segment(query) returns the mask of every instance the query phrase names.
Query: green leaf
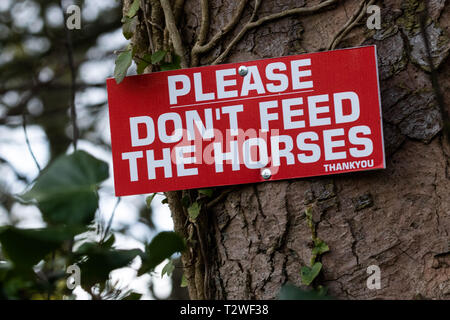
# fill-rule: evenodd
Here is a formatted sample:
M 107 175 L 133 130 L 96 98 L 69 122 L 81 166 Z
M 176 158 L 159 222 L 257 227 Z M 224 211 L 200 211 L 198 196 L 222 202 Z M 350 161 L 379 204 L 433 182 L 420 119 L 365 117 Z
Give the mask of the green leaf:
M 322 264 L 319 262 L 317 262 L 310 268 L 304 265 L 301 269 L 301 278 L 302 284 L 306 285 L 310 285 L 320 272 L 322 268 Z
M 164 231 L 155 236 L 152 240 L 146 247 L 145 256 L 142 257 L 143 260 L 141 268 L 139 271 L 138 275 L 141 275 L 145 273 L 154 269 L 155 267 L 166 259 L 170 258 L 174 253 L 178 252 L 182 252 L 185 248 L 185 243 L 182 237 L 180 237 L 177 233 Z
M 312 250 L 312 254 L 316 256 L 317 256 L 329 251 L 329 247 L 328 246 L 323 240 L 319 239 L 316 242 L 315 240 L 315 245 L 313 249 Z
M 291 284 L 286 284 L 281 288 L 278 299 L 281 300 L 328 300 L 332 298 L 326 295 L 326 290 L 324 291 L 323 287 L 318 290 L 303 290 Z
M 99 183 L 107 179 L 109 175 L 108 168 L 108 164 L 94 157 L 83 151 L 75 151 L 73 154 L 60 156 L 53 162 L 41 173 L 32 189 L 25 193 L 22 197 L 25 201 L 36 200 L 38 208 L 42 211 L 44 220 L 51 225 L 65 224 L 68 225 L 85 225 L 90 223 L 93 219 L 98 206 L 98 200 L 97 191 Z
M 81 227 L 51 227 L 35 229 L 21 229 L 10 226 L 0 228 L 0 241 L 2 246 L 2 250 L 5 256 L 13 263 L 16 268 L 23 269 L 29 268 L 33 266 L 43 259 L 44 259 L 46 255 L 60 247 L 64 241 L 70 240 L 76 235 L 85 231 L 85 228 Z
M 136 292 L 132 292 L 128 294 L 121 300 L 140 300 L 142 296 L 142 294 Z
M 184 273 L 183 273 L 181 281 L 180 287 L 186 287 L 188 286 L 188 282 L 186 277 Z
M 147 66 L 151 64 L 151 60 L 152 56 L 151 54 L 145 54 L 140 60 L 139 58 L 139 62 L 137 66 L 137 72 L 138 74 L 142 74 Z
M 127 11 L 127 16 L 130 18 L 134 17 L 138 11 L 140 7 L 140 0 L 134 0 L 130 7 L 129 8 L 128 13 Z
M 184 206 L 182 207 L 189 208 L 191 200 L 190 201 L 190 197 L 189 194 L 185 194 L 182 198 L 181 200 L 181 204 Z
M 151 208 L 151 204 L 154 198 L 154 197 L 158 194 L 155 193 L 151 194 L 152 195 L 146 197 L 146 204 L 147 208 L 151 209 L 149 208 Z
M 174 55 L 172 63 L 162 63 L 161 66 L 160 65 L 162 71 L 174 70 L 181 69 L 181 60 L 179 56 L 175 55 Z
M 136 30 L 136 28 L 139 22 L 137 16 L 131 18 L 126 16 L 122 19 L 123 24 L 122 27 L 122 32 L 124 36 L 127 40 L 131 38 L 135 32 Z
M 198 216 L 200 213 L 201 207 L 198 202 L 193 202 L 189 208 L 188 207 L 188 212 L 190 220 L 195 221 Z
M 156 64 L 162 61 L 166 54 L 166 51 L 162 50 L 155 52 L 151 57 L 151 62 L 152 64 Z
M 161 274 L 161 278 L 162 277 L 166 274 L 168 275 L 166 276 L 171 276 L 172 273 L 175 268 L 174 264 L 173 264 L 172 260 L 168 260 L 170 261 L 163 267 Z
M 202 194 L 207 196 L 210 197 L 212 196 L 214 191 L 212 190 L 214 189 L 199 189 L 197 190 L 199 194 Z
M 122 82 L 127 73 L 128 68 L 131 66 L 132 60 L 132 52 L 130 49 L 119 54 L 115 62 L 114 78 L 116 79 L 116 83 L 118 84 Z
M 128 266 L 136 256 L 143 256 L 144 254 L 140 249 L 120 250 L 105 248 L 97 243 L 87 242 L 82 245 L 75 253 L 75 256 L 79 258 L 82 261 L 78 264 L 81 270 L 81 279 L 83 288 L 87 290 L 97 283 L 103 283 L 109 279 L 109 275 L 111 271 Z
M 113 246 L 115 242 L 115 238 L 114 234 L 111 234 L 102 244 L 101 242 L 101 246 L 104 248 L 112 248 L 112 246 Z

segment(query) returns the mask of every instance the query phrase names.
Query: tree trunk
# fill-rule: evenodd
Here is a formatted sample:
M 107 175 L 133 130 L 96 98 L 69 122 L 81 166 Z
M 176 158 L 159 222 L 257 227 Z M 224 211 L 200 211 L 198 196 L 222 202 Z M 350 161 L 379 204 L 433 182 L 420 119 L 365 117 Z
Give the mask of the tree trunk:
M 377 44 L 383 114 L 385 147 L 387 154 L 387 170 L 337 175 L 320 178 L 291 180 L 221 188 L 221 201 L 216 201 L 207 206 L 195 224 L 188 222 L 180 200 L 181 192 L 168 192 L 176 230 L 189 239 L 197 239 L 183 257 L 191 299 L 275 299 L 281 286 L 289 282 L 301 287 L 300 268 L 309 264 L 311 253 L 311 231 L 304 213 L 307 206 L 313 207 L 313 222 L 317 235 L 328 244 L 330 251 L 322 256 L 323 271 L 316 282 L 329 288 L 329 294 L 338 298 L 364 299 L 369 298 L 450 298 L 450 183 L 448 139 L 442 129 L 448 118 L 450 99 L 450 63 L 446 62 L 450 47 L 449 35 L 450 9 L 445 0 L 428 1 L 428 11 L 422 1 L 406 0 L 366 1 L 381 6 L 382 30 L 369 30 L 366 26 L 367 14 L 360 0 L 333 1 L 263 0 L 255 11 L 255 1 L 247 1 L 241 8 L 241 1 L 220 0 L 206 1 L 207 11 L 202 13 L 201 1 L 186 0 L 181 13 L 174 9 L 187 60 L 192 65 L 243 61 L 370 44 Z M 239 35 L 254 11 L 253 21 L 288 9 L 313 7 L 321 3 L 323 7 L 316 11 L 290 14 L 247 29 L 243 34 Z M 366 284 L 369 265 L 378 265 L 381 271 L 381 290 L 369 290 Z M 145 24 L 141 21 L 133 40 L 141 49 L 138 54 L 148 51 L 149 44 Z M 421 26 L 421 17 L 426 14 L 425 26 L 435 72 L 431 72 Z M 195 48 L 211 41 L 221 30 L 230 31 L 209 50 L 196 53 Z M 157 1 L 148 1 L 147 17 L 164 17 Z M 167 39 L 160 45 L 170 49 L 172 36 L 150 23 L 152 33 Z M 343 33 L 339 33 L 354 17 L 356 22 Z M 236 15 L 236 25 L 229 24 Z M 444 98 L 439 99 L 439 86 Z M 175 7 L 184 1 L 175 1 Z

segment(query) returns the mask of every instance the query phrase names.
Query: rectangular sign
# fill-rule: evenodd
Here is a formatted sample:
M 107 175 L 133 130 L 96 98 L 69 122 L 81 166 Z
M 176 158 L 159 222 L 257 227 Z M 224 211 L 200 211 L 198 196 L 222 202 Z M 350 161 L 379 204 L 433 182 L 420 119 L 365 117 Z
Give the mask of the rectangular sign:
M 153 73 L 127 77 L 118 85 L 113 78 L 107 80 L 115 187 L 116 196 L 247 183 L 324 175 L 385 168 L 376 51 L 375 46 L 364 47 L 229 64 Z

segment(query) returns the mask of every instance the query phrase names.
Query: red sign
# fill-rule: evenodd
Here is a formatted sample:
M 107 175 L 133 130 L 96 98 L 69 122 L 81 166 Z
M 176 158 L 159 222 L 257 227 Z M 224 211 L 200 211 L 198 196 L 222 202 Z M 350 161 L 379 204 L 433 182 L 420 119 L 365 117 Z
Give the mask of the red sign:
M 107 79 L 116 196 L 226 185 L 315 176 L 385 168 L 376 51 L 374 46 L 347 49 L 246 62 L 178 70 L 126 77 L 118 86 L 114 79 Z

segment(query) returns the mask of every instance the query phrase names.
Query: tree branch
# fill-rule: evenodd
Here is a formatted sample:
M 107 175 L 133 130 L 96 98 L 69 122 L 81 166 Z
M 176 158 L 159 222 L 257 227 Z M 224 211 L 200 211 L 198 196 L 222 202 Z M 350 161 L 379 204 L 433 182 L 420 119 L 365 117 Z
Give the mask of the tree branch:
M 245 24 L 243 28 L 233 39 L 227 47 L 222 53 L 211 65 L 215 65 L 223 62 L 233 47 L 235 45 L 243 38 L 247 31 L 248 31 L 269 22 L 289 16 L 294 15 L 301 15 L 314 13 L 322 9 L 332 5 L 338 2 L 338 0 L 327 0 L 317 5 L 309 7 L 304 7 L 291 9 L 287 10 L 277 13 L 266 16 L 255 21 L 253 19 L 256 13 L 256 9 L 253 13 L 249 21 Z M 258 7 L 255 4 L 255 9 Z
M 166 26 L 168 30 L 171 40 L 173 44 L 174 50 L 177 55 L 180 56 L 181 62 L 181 68 L 187 68 L 188 66 L 186 59 L 185 52 L 180 35 L 179 31 L 176 24 L 174 15 L 172 10 L 171 5 L 169 0 L 160 0 L 161 6 L 163 10 L 166 22 Z
M 375 2 L 374 0 L 370 0 L 366 5 L 366 0 L 363 0 L 360 4 L 357 11 L 355 13 L 350 20 L 348 20 L 346 24 L 338 31 L 330 43 L 329 47 L 328 45 L 328 50 L 334 50 L 340 42 L 350 31 L 362 18 L 366 13 L 366 9 L 367 7 Z
M 41 167 L 38 162 L 32 149 L 29 139 L 26 126 L 27 126 L 26 119 L 26 114 L 25 112 L 26 108 L 24 108 L 24 110 L 22 114 L 22 126 L 24 134 L 27 147 L 30 154 L 40 174 L 41 170 Z
M 201 21 L 199 33 L 198 33 L 196 42 L 191 52 L 191 66 L 197 66 L 199 61 L 198 53 L 196 49 L 197 48 L 201 46 L 206 40 L 206 39 L 208 32 L 210 23 L 209 18 L 209 11 L 208 0 L 201 0 Z
M 232 30 L 238 22 L 244 10 L 248 0 L 241 0 L 237 9 L 233 17 L 223 29 L 214 35 L 208 43 L 204 45 L 195 45 L 192 50 L 191 56 L 194 56 L 198 58 L 199 55 L 207 52 L 214 48 L 226 34 Z M 192 67 L 198 65 L 191 62 L 191 63 Z
M 144 23 L 146 27 L 149 42 L 149 46 L 148 50 L 153 54 L 155 52 L 153 42 L 151 30 L 149 23 L 152 22 L 148 19 L 147 14 L 147 4 L 144 0 L 140 0 L 140 5 L 143 12 L 144 18 Z
M 160 51 L 163 47 L 163 35 L 164 31 L 162 27 L 160 26 L 162 26 L 164 22 L 163 18 L 163 14 L 160 2 L 159 0 L 150 0 L 151 8 L 151 18 L 150 23 L 152 26 L 152 35 L 154 47 L 155 51 Z

